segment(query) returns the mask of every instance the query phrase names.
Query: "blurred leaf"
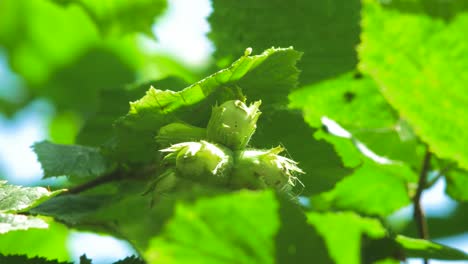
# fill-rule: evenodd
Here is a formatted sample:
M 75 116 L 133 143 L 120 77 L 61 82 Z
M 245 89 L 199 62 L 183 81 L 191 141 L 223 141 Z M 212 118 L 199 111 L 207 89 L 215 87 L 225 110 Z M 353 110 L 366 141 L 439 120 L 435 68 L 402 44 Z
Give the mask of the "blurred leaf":
M 319 213 L 311 212 L 307 214 L 308 222 L 317 228 L 318 232 L 324 237 L 329 251 L 336 263 L 357 264 L 361 263 L 360 256 L 361 252 L 361 236 L 366 235 L 375 238 L 380 238 L 386 236 L 386 231 L 379 221 L 376 219 L 362 217 L 353 212 Z
M 79 132 L 76 141 L 80 144 L 95 146 L 100 146 L 102 145 L 111 138 L 113 132 L 113 128 L 112 124 L 121 116 L 125 114 L 128 110 L 128 102 L 133 101 L 141 97 L 147 89 L 147 86 L 141 86 L 129 88 L 121 89 L 104 90 L 100 92 L 100 100 L 96 112 L 90 115 Z
M 459 169 L 455 169 L 450 171 L 446 173 L 445 177 L 447 185 L 446 190 L 447 194 L 454 199 L 463 202 L 467 202 L 468 200 L 468 189 L 467 191 L 468 183 L 468 172 L 464 170 Z
M 69 261 L 70 259 L 67 242 L 68 242 L 68 238 L 69 230 L 63 225 L 53 221 L 46 221 L 48 225 L 48 229 L 33 229 L 9 232 L 5 234 L 0 235 L 0 254 L 7 255 L 24 255 L 30 258 L 33 258 L 38 256 L 50 259 L 56 259 L 59 261 Z M 15 263 L 13 262 L 3 262 L 0 256 L 0 263 Z
M 317 196 L 312 197 L 311 201 L 312 207 L 321 210 L 353 210 L 365 214 L 385 216 L 407 205 L 411 202 L 406 184 L 408 179 L 413 177 L 413 173 L 408 168 L 403 165 L 393 164 L 377 164 L 370 161 L 357 168 L 353 174 L 345 178 L 336 184 L 335 188 L 330 191 L 321 194 Z
M 279 92 L 271 93 L 271 97 L 265 96 L 266 103 L 275 103 L 284 101 L 284 95 L 296 85 L 298 70 L 294 67 L 301 54 L 291 49 L 272 48 L 265 51 L 260 55 L 250 56 L 250 50 L 246 51 L 245 55 L 228 67 L 184 89 L 177 92 L 170 90 L 149 89 L 144 97 L 130 104 L 130 112 L 117 122 L 117 149 L 113 149 L 127 160 L 136 161 L 148 161 L 154 159 L 157 149 L 155 145 L 154 138 L 161 126 L 181 119 L 198 126 L 200 121 L 205 124 L 200 125 L 205 126 L 210 115 L 212 106 L 217 102 L 241 97 L 238 91 L 239 87 L 246 90 L 246 94 L 251 93 L 255 95 L 257 89 L 264 92 L 272 84 L 271 80 L 278 84 Z M 266 72 L 273 75 L 265 76 Z
M 459 203 L 455 210 L 451 213 L 443 217 L 429 216 L 427 217 L 427 221 L 430 231 L 431 238 L 437 239 L 452 236 L 456 236 L 460 234 L 465 233 L 468 228 L 468 214 L 466 213 L 468 209 L 468 203 Z M 398 230 L 401 234 L 408 236 L 417 237 L 418 235 L 418 229 L 416 225 L 413 221 L 409 221 L 402 231 Z
M 400 264 L 401 262 L 399 260 L 393 259 L 388 258 L 388 259 L 379 260 L 375 262 L 372 263 L 374 264 Z
M 370 156 L 358 147 L 358 143 L 352 138 L 343 138 L 326 133 L 321 129 L 314 134 L 317 139 L 322 139 L 334 145 L 335 150 L 342 159 L 345 166 L 354 168 L 354 172 L 337 183 L 333 189 L 327 192 L 311 197 L 312 208 L 320 210 L 354 210 L 363 214 L 378 215 L 387 215 L 408 204 L 412 201 L 410 199 L 413 190 L 409 188 L 411 183 L 415 183 L 419 177 L 407 164 Z
M 395 10 L 382 8 L 375 0 L 366 0 L 363 11 L 363 24 L 362 42 L 359 48 L 360 61 L 360 69 L 371 76 L 379 86 L 382 93 L 388 101 L 413 128 L 416 133 L 424 141 L 428 143 L 431 151 L 441 158 L 447 158 L 457 161 L 462 168 L 468 168 L 468 152 L 464 146 L 468 144 L 467 124 L 464 117 L 468 115 L 468 98 L 465 85 L 468 81 L 468 46 L 465 32 L 468 25 L 468 13 L 460 13 L 449 23 L 423 15 L 403 14 Z
M 249 255 L 252 250 L 265 250 L 265 245 L 270 244 L 272 248 L 268 259 L 276 258 L 278 263 L 307 263 L 312 256 L 324 263 L 331 263 L 326 250 L 323 240 L 311 226 L 306 223 L 306 219 L 299 207 L 291 202 L 289 198 L 278 197 L 278 201 L 268 192 L 262 193 L 247 191 L 231 194 L 226 194 L 221 190 L 210 190 L 200 186 L 184 187 L 173 193 L 154 194 L 154 203 L 151 207 L 151 197 L 141 195 L 147 188 L 137 181 L 126 181 L 119 184 L 111 183 L 104 185 L 80 194 L 59 196 L 32 210 L 33 213 L 53 216 L 57 219 L 79 229 L 90 230 L 108 233 L 127 240 L 139 251 L 146 252 L 151 239 L 164 232 L 166 224 L 171 222 L 178 206 L 182 208 L 184 212 L 190 208 L 200 213 L 207 222 L 207 226 L 222 230 L 228 227 L 228 236 L 223 233 L 217 237 L 223 245 L 240 242 L 242 246 L 234 252 L 244 252 Z M 255 226 L 256 231 L 261 226 L 271 235 L 270 240 L 264 237 L 261 244 L 257 244 L 256 240 L 251 241 L 255 247 L 251 249 L 246 245 L 238 240 L 231 240 L 251 231 L 250 226 Z M 186 231 L 183 226 L 190 230 L 196 225 L 191 226 L 191 222 L 177 227 L 179 234 Z M 223 221 L 226 217 L 219 214 L 229 214 L 229 221 Z M 182 221 L 178 215 L 174 221 Z M 266 216 L 270 214 L 274 214 L 273 218 Z M 186 238 L 185 232 L 180 238 Z M 247 239 L 251 239 L 251 235 L 247 235 Z M 260 254 L 265 257 L 266 252 Z M 134 221 L 137 216 L 139 221 Z M 277 228 L 273 228 L 274 222 Z M 247 218 L 243 216 L 250 214 Z
M 0 45 L 5 48 L 10 66 L 24 81 L 27 90 L 28 100 L 38 97 L 48 98 L 58 111 L 76 111 L 86 116 L 94 112 L 99 103 L 99 91 L 105 89 L 117 89 L 134 80 L 136 70 L 142 62 L 142 52 L 138 46 L 135 37 L 101 39 L 93 22 L 81 8 L 74 5 L 63 8 L 49 1 L 35 0 L 27 1 L 5 0 L 0 3 Z
M 273 238 L 280 224 L 277 213 L 278 205 L 273 194 L 269 192 L 258 193 L 246 191 L 210 199 L 200 199 L 192 205 L 177 204 L 173 218 L 165 225 L 162 234 L 151 240 L 149 248 L 144 253 L 145 259 L 150 262 L 179 263 L 183 262 L 198 263 L 274 263 L 274 249 Z M 232 221 L 222 221 L 228 218 Z
M 82 7 L 99 28 L 106 33 L 111 32 L 123 33 L 142 32 L 146 33 L 150 36 L 153 36 L 152 27 L 157 17 L 161 15 L 166 8 L 167 4 L 166 0 L 133 0 L 131 1 L 121 0 L 101 1 L 85 0 L 53 0 L 60 4 L 75 4 Z
M 404 249 L 407 257 L 418 258 L 438 259 L 445 260 L 468 260 L 468 254 L 464 253 L 463 251 L 440 244 L 426 240 L 420 239 L 411 238 L 400 235 L 396 236 L 396 242 Z
M 140 258 L 135 256 L 131 256 L 129 257 L 125 257 L 127 258 L 118 261 L 112 264 L 145 264 L 145 262 Z
M 54 144 L 47 141 L 43 141 L 34 144 L 33 148 L 36 153 L 44 171 L 44 178 L 50 177 L 67 175 L 72 178 L 83 178 L 100 176 L 108 172 L 113 169 L 113 165 L 103 156 L 98 148 L 75 145 L 68 145 Z
M 75 138 L 78 132 L 81 121 L 79 116 L 75 112 L 65 111 L 67 112 L 62 112 L 55 115 L 52 120 L 49 124 L 49 134 L 52 141 L 56 143 L 63 144 L 72 144 L 75 142 Z
M 287 198 L 280 195 L 277 195 L 280 207 L 279 206 L 280 226 L 275 238 L 276 242 L 276 263 L 310 263 L 312 259 L 314 262 L 323 264 L 334 263 L 329 255 L 325 242 L 319 232 L 307 222 L 306 216 L 300 206 Z
M 276 0 L 262 1 L 216 0 L 212 2 L 214 11 L 209 19 L 212 31 L 209 35 L 216 46 L 215 57 L 224 61 L 231 61 L 246 47 L 251 47 L 255 50 L 262 50 L 274 46 L 281 46 L 286 47 L 291 46 L 300 51 L 304 52 L 304 56 L 298 67 L 302 69 L 301 81 L 308 83 L 333 76 L 353 69 L 357 63 L 355 47 L 359 40 L 359 19 L 360 1 L 356 0 L 309 1 L 305 0 L 294 1 L 294 5 L 286 1 Z
M 349 130 L 364 128 L 371 129 L 381 129 L 390 128 L 396 123 L 396 115 L 380 93 L 377 86 L 370 78 L 361 76 L 357 73 L 350 72 L 332 79 L 324 81 L 314 85 L 307 86 L 290 94 L 290 107 L 303 109 L 306 121 L 313 127 L 318 128 L 322 126 L 321 118 L 325 116 L 337 122 Z
M 105 194 L 86 195 L 82 194 L 76 195 L 64 195 L 56 197 L 53 199 L 42 204 L 37 207 L 30 210 L 31 213 L 36 214 L 51 216 L 60 221 L 72 226 L 77 225 L 82 222 L 84 222 L 89 215 L 99 210 L 103 207 L 110 204 L 118 199 L 112 199 L 112 195 L 116 198 L 116 193 L 111 193 Z
M 48 79 L 51 74 L 63 65 L 79 56 L 84 51 L 98 41 L 98 34 L 93 24 L 82 10 L 76 7 L 63 9 L 49 1 L 37 0 L 24 1 L 10 0 L 5 0 L 0 3 L 0 45 L 5 47 L 13 70 L 19 74 L 30 83 L 35 84 L 42 83 Z M 43 34 L 49 32 L 53 27 L 53 34 Z
M 54 191 L 52 192 L 42 187 L 25 187 L 6 184 L 6 181 L 0 181 L 0 213 L 9 213 L 22 212 L 34 207 L 55 196 L 62 192 L 62 190 Z
M 392 9 L 396 9 L 401 12 L 406 12 L 420 14 L 425 14 L 431 16 L 435 18 L 442 18 L 446 20 L 449 20 L 456 16 L 460 12 L 468 11 L 468 1 L 452 0 L 393 0 L 391 1 L 380 1 L 384 7 Z
M 39 86 L 45 96 L 51 99 L 56 107 L 60 109 L 73 110 L 78 111 L 87 115 L 94 112 L 102 99 L 100 96 L 100 90 L 107 90 L 120 89 L 124 85 L 134 80 L 134 70 L 128 61 L 124 59 L 114 51 L 104 48 L 91 48 L 85 52 L 74 60 L 69 61 L 67 65 L 55 71 L 45 84 Z M 127 53 L 132 54 L 129 46 Z M 124 41 L 122 49 L 126 46 Z
M 394 111 L 383 97 L 372 79 L 359 73 L 349 72 L 338 77 L 307 86 L 290 94 L 290 107 L 302 109 L 306 123 L 315 128 L 322 127 L 322 118 L 326 117 L 335 121 L 351 133 L 353 137 L 360 141 L 377 154 L 393 160 L 404 161 L 417 168 L 422 158 L 418 151 L 418 139 L 414 135 L 411 129 L 403 120 L 399 120 Z
M 92 260 L 87 258 L 86 255 L 87 254 L 82 254 L 84 255 L 80 256 L 80 264 L 92 264 Z
M 0 263 L 17 264 L 71 264 L 71 262 L 59 262 L 56 260 L 49 260 L 45 258 L 39 257 L 34 257 L 28 258 L 27 256 L 21 255 L 6 255 L 0 254 Z
M 340 158 L 344 166 L 348 168 L 356 168 L 368 159 L 364 155 L 358 148 L 355 144 L 357 143 L 351 139 L 333 135 L 321 129 L 322 130 L 317 130 L 314 134 L 315 139 L 319 140 L 323 140 L 331 144 Z
M 129 101 L 134 101 L 142 97 L 151 85 L 164 89 L 177 90 L 186 86 L 187 82 L 175 77 L 167 77 L 167 78 L 155 81 L 132 85 L 128 85 L 123 89 L 101 90 L 99 105 L 97 111 L 88 118 L 79 133 L 77 138 L 77 142 L 84 145 L 101 146 L 109 142 L 113 135 L 113 123 L 120 117 L 126 114 L 129 109 Z M 137 141 L 137 144 L 142 143 Z
M 20 230 L 25 230 L 31 228 L 46 228 L 48 227 L 47 223 L 42 220 L 42 219 L 30 216 L 13 214 L 6 214 L 0 213 L 0 235 L 11 231 Z
M 155 194 L 154 199 L 150 195 L 142 195 L 147 188 L 141 181 L 123 181 L 125 182 L 109 183 L 79 194 L 67 195 L 59 196 L 33 209 L 31 213 L 51 216 L 68 225 L 85 230 L 89 230 L 108 233 L 128 241 L 140 252 L 146 250 L 149 240 L 158 233 L 171 216 L 177 201 L 191 200 L 195 197 L 204 196 L 211 194 L 208 190 L 204 189 L 197 191 L 190 189 L 184 189 L 180 192 L 174 193 Z M 152 198 L 155 204 L 151 206 Z M 135 217 L 138 217 L 138 221 L 135 221 Z

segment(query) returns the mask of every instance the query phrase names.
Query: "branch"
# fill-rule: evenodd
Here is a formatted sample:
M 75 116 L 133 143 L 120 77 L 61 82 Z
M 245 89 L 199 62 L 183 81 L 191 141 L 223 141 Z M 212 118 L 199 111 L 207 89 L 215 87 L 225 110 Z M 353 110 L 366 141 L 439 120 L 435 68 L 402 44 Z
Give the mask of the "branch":
M 457 163 L 451 163 L 442 168 L 434 178 L 428 182 L 427 183 L 426 188 L 428 188 L 432 186 L 443 176 L 453 168 L 456 164 Z
M 424 190 L 427 184 L 427 178 L 430 167 L 431 154 L 428 148 L 426 151 L 421 168 L 420 174 L 419 175 L 419 179 L 416 193 L 413 199 L 414 215 L 413 215 L 418 231 L 420 238 L 425 239 L 429 239 L 429 234 L 427 224 L 424 213 L 421 203 L 421 197 Z M 428 264 L 428 259 L 424 258 L 424 264 Z
M 80 185 L 75 186 L 71 188 L 66 192 L 63 193 L 65 194 L 76 194 L 87 190 L 102 184 L 109 182 L 118 180 L 122 178 L 122 173 L 118 170 L 117 170 L 113 172 L 96 178 L 88 182 L 86 182 Z
M 130 178 L 135 179 L 141 178 L 150 177 L 156 172 L 157 166 L 153 164 L 151 165 L 145 166 L 137 170 L 131 172 L 122 168 L 119 168 L 109 173 L 102 176 L 96 178 L 88 182 L 72 187 L 68 191 L 63 193 L 64 195 L 69 194 L 76 194 L 87 190 L 95 187 L 99 185 L 114 181 L 117 181 Z

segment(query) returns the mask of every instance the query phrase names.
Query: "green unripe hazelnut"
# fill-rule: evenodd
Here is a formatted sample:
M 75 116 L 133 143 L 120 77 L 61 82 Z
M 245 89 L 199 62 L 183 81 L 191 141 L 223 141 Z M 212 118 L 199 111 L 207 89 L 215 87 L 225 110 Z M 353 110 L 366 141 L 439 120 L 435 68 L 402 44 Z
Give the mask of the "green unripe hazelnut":
M 226 183 L 232 167 L 232 154 L 230 150 L 222 146 L 210 143 L 206 141 L 202 141 L 198 142 L 186 142 L 173 145 L 171 147 L 161 150 L 163 152 L 170 152 L 164 159 L 170 163 L 175 164 L 175 170 L 178 177 L 188 179 L 197 182 L 215 185 L 221 185 Z
M 207 136 L 208 140 L 222 144 L 234 150 L 239 150 L 245 148 L 250 140 L 251 136 L 254 134 L 256 127 L 256 123 L 261 113 L 258 108 L 261 104 L 260 100 L 248 106 L 243 102 L 238 100 L 232 100 L 225 102 L 219 106 L 213 107 L 212 114 L 207 127 Z
M 268 187 L 274 188 L 278 190 L 287 192 L 291 190 L 299 181 L 295 174 L 303 172 L 293 160 L 277 155 L 283 150 L 280 146 L 269 150 L 249 150 L 239 151 L 235 153 L 236 164 L 232 172 L 232 177 L 230 182 L 231 186 L 238 188 L 261 189 Z
M 197 141 L 206 138 L 206 129 L 193 126 L 188 124 L 182 123 L 172 123 L 165 126 L 161 127 L 158 134 L 155 139 L 158 144 L 163 147 L 167 147 L 173 144 L 184 142 Z

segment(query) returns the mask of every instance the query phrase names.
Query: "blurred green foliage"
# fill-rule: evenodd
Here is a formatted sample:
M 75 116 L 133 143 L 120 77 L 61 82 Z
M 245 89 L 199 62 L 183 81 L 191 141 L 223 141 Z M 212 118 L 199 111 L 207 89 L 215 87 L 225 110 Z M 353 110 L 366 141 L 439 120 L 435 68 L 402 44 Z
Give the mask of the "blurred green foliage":
M 158 43 L 151 30 L 168 5 L 164 0 L 118 0 L 98 1 L 76 0 L 2 0 L 0 4 L 0 46 L 10 68 L 18 77 L 18 98 L 0 96 L 0 111 L 10 117 L 34 100 L 45 99 L 56 111 L 49 123 L 50 140 L 35 144 L 34 149 L 44 170 L 44 177 L 67 176 L 70 182 L 57 188 L 70 188 L 69 192 L 5 185 L 0 186 L 0 259 L 12 263 L 51 263 L 71 260 L 64 244 L 71 228 L 106 233 L 127 240 L 143 258 L 128 258 L 118 263 L 308 263 L 394 263 L 407 257 L 467 260 L 468 255 L 462 251 L 418 238 L 414 222 L 397 225 L 388 217 L 413 202 L 421 174 L 435 175 L 430 180 L 444 178 L 447 183 L 447 194 L 458 202 L 456 210 L 443 218 L 428 217 L 431 235 L 436 238 L 463 233 L 467 230 L 466 210 L 468 175 L 467 131 L 468 100 L 465 86 L 468 81 L 468 3 L 463 0 L 377 0 L 281 1 L 213 0 L 209 36 L 216 48 L 210 65 L 202 69 L 190 69 L 169 56 L 146 50 L 144 43 Z M 169 193 L 161 192 L 161 174 L 166 168 L 158 152 L 159 146 L 155 138 L 160 128 L 175 121 L 205 128 L 213 105 L 230 99 L 262 100 L 261 117 L 249 147 L 261 149 L 284 145 L 288 158 L 298 161 L 305 174 L 299 178 L 304 185 L 293 190 L 294 198 L 268 190 L 229 190 L 183 181 Z M 431 152 L 430 169 L 424 172 L 422 162 L 426 152 Z M 22 246 L 11 241 L 24 240 Z M 37 255 L 48 259 L 32 259 Z

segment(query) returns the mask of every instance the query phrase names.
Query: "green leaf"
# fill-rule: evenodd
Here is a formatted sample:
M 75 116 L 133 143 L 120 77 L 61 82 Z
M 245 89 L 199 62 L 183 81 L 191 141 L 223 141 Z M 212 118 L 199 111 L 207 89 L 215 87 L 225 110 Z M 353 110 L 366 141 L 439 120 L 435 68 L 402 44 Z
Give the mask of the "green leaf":
M 167 0 L 144 0 L 124 1 L 118 0 L 104 1 L 82 0 L 53 0 L 60 4 L 71 4 L 81 6 L 95 23 L 100 30 L 106 33 L 113 32 L 121 33 L 142 32 L 146 33 L 150 36 L 152 36 L 152 27 L 157 17 L 161 15 L 167 7 Z
M 47 228 L 48 226 L 46 222 L 39 218 L 31 216 L 20 215 L 16 214 L 6 214 L 0 213 L 0 235 L 11 231 L 20 230 L 25 230 L 31 228 Z
M 359 73 L 350 72 L 335 78 L 304 87 L 290 94 L 290 107 L 302 109 L 306 122 L 315 129 L 323 126 L 322 119 L 326 117 L 335 121 L 351 133 L 353 137 L 363 143 L 377 154 L 393 160 L 404 161 L 416 167 L 422 158 L 417 150 L 419 142 L 408 125 L 403 120 L 399 120 L 394 111 L 379 91 L 378 87 L 372 79 Z
M 27 101 L 43 97 L 51 101 L 59 112 L 64 111 L 76 111 L 87 116 L 95 110 L 99 102 L 99 91 L 103 89 L 110 89 L 119 87 L 134 80 L 136 67 L 141 66 L 143 52 L 137 45 L 135 37 L 107 38 L 102 38 L 94 24 L 82 8 L 75 5 L 63 8 L 49 1 L 35 0 L 27 1 L 5 0 L 0 3 L 0 44 L 5 50 L 9 66 L 21 79 L 24 84 Z
M 388 259 L 379 260 L 375 262 L 372 263 L 374 264 L 399 264 L 402 262 L 400 261 L 395 259 L 387 258 Z
M 45 229 L 33 229 L 13 231 L 0 235 L 0 254 L 7 255 L 24 255 L 30 258 L 33 258 L 37 256 L 43 257 L 49 259 L 55 259 L 59 261 L 70 261 L 71 259 L 68 251 L 68 240 L 69 230 L 65 225 L 43 218 L 39 218 L 49 227 Z M 0 263 L 3 263 L 0 257 Z
M 28 258 L 27 256 L 21 255 L 6 255 L 0 254 L 0 263 L 17 264 L 73 264 L 70 262 L 60 262 L 56 260 L 49 260 L 45 258 L 39 257 L 32 257 Z
M 309 224 L 302 208 L 287 198 L 279 196 L 278 199 L 280 207 L 279 208 L 279 213 L 281 224 L 275 238 L 276 244 L 276 263 L 309 263 L 313 258 L 314 262 L 323 264 L 334 263 L 327 249 L 327 247 L 323 238 L 316 228 Z
M 250 56 L 250 50 L 246 51 L 245 55 L 235 62 L 228 68 L 220 71 L 178 92 L 167 90 L 159 90 L 154 88 L 150 88 L 144 97 L 134 102 L 130 103 L 130 108 L 129 112 L 121 121 L 123 124 L 134 127 L 136 129 L 145 130 L 153 128 L 159 128 L 161 124 L 165 123 L 165 119 L 170 119 L 170 114 L 174 113 L 178 110 L 198 103 L 204 100 L 217 89 L 224 85 L 234 85 L 243 78 L 251 75 L 253 79 L 257 79 L 259 74 L 263 74 L 266 70 L 270 71 L 275 70 L 277 74 L 282 73 L 279 79 L 276 76 L 276 82 L 284 81 L 287 85 L 286 90 L 282 93 L 287 93 L 290 87 L 294 87 L 296 83 L 298 72 L 294 65 L 299 58 L 299 53 L 290 48 L 283 49 L 279 48 L 272 48 L 265 51 L 260 55 Z M 270 80 L 256 80 L 256 86 Z M 248 89 L 255 89 L 253 86 Z
M 354 172 L 337 183 L 333 189 L 327 192 L 311 197 L 312 207 L 321 210 L 337 209 L 340 210 L 354 210 L 363 214 L 380 215 L 387 215 L 410 203 L 410 197 L 413 191 L 410 187 L 417 181 L 418 177 L 407 164 L 401 162 L 388 160 L 381 157 L 375 157 L 365 152 L 359 142 L 352 138 L 344 138 L 332 135 L 327 133 L 322 130 L 315 132 L 316 139 L 323 139 L 333 145 L 338 154 L 342 159 L 345 166 L 354 168 Z
M 105 145 L 113 135 L 112 125 L 118 118 L 124 115 L 128 112 L 128 101 L 134 101 L 142 97 L 151 85 L 165 89 L 170 89 L 174 90 L 185 87 L 187 83 L 180 79 L 173 77 L 169 77 L 161 80 L 142 83 L 144 84 L 129 85 L 122 89 L 116 89 L 104 90 L 100 92 L 100 101 L 97 110 L 88 118 L 77 136 L 76 140 L 78 144 L 97 146 Z
M 277 213 L 278 205 L 272 192 L 252 192 L 245 191 L 210 199 L 200 199 L 192 205 L 186 204 L 177 204 L 174 215 L 166 225 L 161 235 L 151 240 L 149 248 L 143 254 L 146 260 L 150 262 L 179 263 L 183 262 L 198 263 L 274 263 L 274 236 L 280 224 Z
M 92 264 L 92 260 L 87 258 L 86 255 L 87 254 L 82 254 L 84 255 L 80 256 L 80 264 Z
M 273 199 L 270 192 L 255 192 L 243 191 L 238 193 L 226 194 L 222 191 L 209 189 L 191 184 L 186 186 L 182 186 L 173 193 L 156 193 L 144 196 L 140 195 L 146 190 L 139 181 L 125 181 L 120 184 L 112 183 L 106 184 L 84 193 L 59 196 L 35 208 L 31 212 L 36 214 L 49 215 L 76 228 L 108 233 L 127 240 L 140 252 L 146 252 L 152 239 L 166 232 L 166 224 L 171 222 L 179 207 L 184 209 L 191 208 L 202 211 L 208 222 L 208 227 L 227 228 L 233 235 L 225 238 L 224 233 L 218 237 L 222 244 L 237 248 L 237 240 L 231 242 L 231 238 L 245 235 L 253 229 L 264 226 L 271 235 L 269 239 L 263 237 L 260 249 L 262 253 L 265 243 L 270 243 L 272 249 L 267 259 L 276 259 L 278 263 L 305 263 L 312 257 L 323 263 L 331 263 L 323 240 L 312 227 L 306 223 L 306 219 L 300 207 L 291 202 L 289 198 L 280 197 Z M 181 233 L 196 227 L 191 222 L 177 227 Z M 240 252 L 245 249 L 246 254 L 255 248 L 248 250 L 244 248 L 244 242 L 239 242 L 242 247 L 235 252 Z M 219 215 L 224 212 L 229 213 L 229 221 L 223 221 L 227 217 Z M 267 215 L 276 213 L 273 218 L 265 216 Z M 214 207 L 209 211 L 205 206 Z M 273 224 L 279 228 L 273 230 Z M 185 232 L 180 238 L 186 238 Z M 178 221 L 184 220 L 177 216 Z M 189 232 L 188 239 L 192 238 Z M 138 215 L 138 221 L 134 220 Z M 249 219 L 255 222 L 245 221 Z M 247 216 L 243 214 L 252 214 Z
M 151 87 L 141 99 L 131 103 L 129 113 L 117 122 L 117 146 L 114 150 L 118 156 L 135 162 L 148 161 L 155 158 L 157 148 L 154 141 L 154 137 L 162 126 L 181 119 L 193 125 L 205 127 L 211 112 L 211 108 L 215 103 L 242 97 L 238 92 L 239 88 L 254 99 L 262 93 L 271 93 L 264 98 L 270 104 L 282 102 L 286 103 L 284 96 L 296 85 L 298 73 L 295 65 L 301 54 L 290 48 L 271 48 L 258 55 L 250 56 L 251 49 L 246 50 L 245 55 L 235 62 L 229 67 L 211 75 L 204 79 L 178 92 L 170 90 L 161 90 Z M 270 90 L 273 84 L 278 84 L 278 89 L 275 93 Z
M 287 157 L 299 162 L 299 167 L 306 173 L 299 177 L 305 186 L 304 190 L 300 189 L 296 191 L 304 195 L 316 194 L 330 189 L 341 179 L 352 171 L 343 167 L 340 159 L 330 145 L 325 142 L 313 140 L 314 130 L 309 127 L 304 121 L 300 112 L 292 110 L 274 108 L 262 109 L 262 113 L 257 124 L 257 129 L 251 141 L 252 147 L 263 149 L 263 148 L 281 145 L 285 148 Z
M 380 238 L 386 236 L 386 230 L 377 219 L 368 218 L 362 217 L 352 212 L 322 213 L 311 212 L 307 214 L 308 222 L 317 228 L 318 232 L 324 237 L 329 251 L 336 263 L 340 264 L 342 263 L 357 264 L 361 263 L 360 257 L 361 253 L 361 237 L 364 235 L 374 238 Z
M 83 50 L 93 45 L 98 41 L 98 34 L 93 24 L 82 10 L 74 8 L 63 9 L 49 1 L 36 0 L 26 1 L 5 0 L 0 3 L 0 42 L 7 50 L 10 63 L 14 71 L 22 76 L 28 83 L 35 84 L 43 83 L 46 80 L 65 62 L 71 61 L 78 57 Z M 49 28 L 54 28 L 53 34 L 44 34 L 44 32 L 49 32 Z M 79 29 L 71 31 L 70 28 Z M 56 41 L 58 36 L 61 41 Z
M 381 2 L 384 7 L 391 9 L 396 9 L 402 12 L 419 14 L 423 14 L 431 16 L 435 18 L 442 18 L 446 20 L 453 19 L 458 13 L 462 12 L 466 12 L 468 9 L 468 2 L 464 1 L 460 1 L 432 0 L 394 0 L 387 2 Z
M 401 13 L 394 9 L 384 9 L 377 1 L 366 0 L 363 11 L 363 24 L 362 42 L 359 47 L 360 69 L 371 76 L 379 86 L 382 93 L 388 101 L 411 126 L 419 137 L 425 142 L 429 144 L 430 150 L 440 157 L 455 160 L 464 169 L 468 169 L 468 151 L 465 147 L 468 143 L 467 124 L 464 117 L 468 115 L 468 97 L 465 86 L 468 81 L 468 56 L 468 48 L 465 31 L 468 26 L 468 13 L 460 13 L 449 22 L 423 15 Z
M 44 188 L 40 187 L 24 187 L 6 184 L 6 181 L 0 181 L 0 234 L 1 234 L 16 230 L 23 230 L 31 228 L 47 228 L 48 226 L 44 220 L 36 217 L 16 214 L 14 213 L 23 212 L 36 206 L 53 197 L 62 192 L 62 190 L 51 192 Z
M 6 181 L 0 181 L 0 213 L 8 213 L 23 212 L 34 207 L 55 196 L 62 192 L 64 190 L 59 190 L 51 192 L 46 189 L 42 187 L 24 187 L 6 184 Z
M 468 183 L 468 172 L 464 170 L 458 169 L 448 171 L 445 176 L 447 186 L 446 189 L 447 194 L 454 199 L 463 202 L 467 202 L 468 200 L 468 193 L 467 189 Z
M 58 176 L 66 175 L 76 179 L 101 176 L 113 169 L 112 164 L 103 156 L 98 148 L 75 145 L 70 145 L 54 144 L 47 141 L 42 141 L 33 145 L 33 148 L 36 153 L 44 171 L 44 178 Z
M 314 134 L 315 139 L 319 140 L 323 140 L 333 145 L 336 152 L 339 155 L 344 166 L 348 168 L 356 168 L 364 162 L 366 161 L 366 158 L 357 147 L 355 144 L 355 141 L 351 140 L 348 138 L 341 137 L 332 135 L 322 130 L 317 130 Z
M 398 164 L 377 164 L 370 161 L 365 163 L 355 171 L 352 175 L 348 176 L 336 184 L 335 188 L 312 198 L 311 201 L 312 207 L 322 210 L 326 209 L 353 210 L 365 214 L 386 216 L 407 205 L 411 202 L 408 191 L 407 184 L 408 178 L 412 178 L 413 174 L 409 168 Z
M 51 216 L 60 221 L 72 225 L 76 225 L 84 221 L 92 214 L 104 207 L 117 201 L 118 195 L 114 192 L 110 192 L 107 194 L 93 194 L 65 195 L 56 197 L 30 210 L 31 213 L 36 214 Z M 132 195 L 138 196 L 137 192 Z
M 292 46 L 296 49 L 304 52 L 304 56 L 299 66 L 302 70 L 301 80 L 307 83 L 330 77 L 353 69 L 357 63 L 355 47 L 359 41 L 359 19 L 360 1 L 356 0 L 349 1 L 343 0 L 321 1 L 313 1 L 303 0 L 295 1 L 293 5 L 287 2 L 279 0 L 259 0 L 255 1 L 223 0 L 213 0 L 213 7 L 214 11 L 209 19 L 211 26 L 210 37 L 216 45 L 215 57 L 224 61 L 232 61 L 235 55 L 240 53 L 244 47 L 251 47 L 255 50 L 267 49 L 272 46 Z
M 140 258 L 135 256 L 131 256 L 129 257 L 125 257 L 127 258 L 118 261 L 112 264 L 145 264 L 145 262 Z
M 353 72 L 349 72 L 332 79 L 321 82 L 314 85 L 306 86 L 290 94 L 290 107 L 303 109 L 306 122 L 313 127 L 318 128 L 322 126 L 321 118 L 325 116 L 337 122 L 348 130 L 352 131 L 356 129 L 391 129 L 396 121 L 396 117 L 392 109 L 381 94 L 373 80 Z
M 400 235 L 396 236 L 396 242 L 403 248 L 405 252 L 407 257 L 420 258 L 436 259 L 447 260 L 468 260 L 468 254 L 460 250 L 453 248 L 427 240 L 411 238 Z

